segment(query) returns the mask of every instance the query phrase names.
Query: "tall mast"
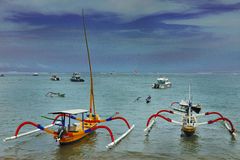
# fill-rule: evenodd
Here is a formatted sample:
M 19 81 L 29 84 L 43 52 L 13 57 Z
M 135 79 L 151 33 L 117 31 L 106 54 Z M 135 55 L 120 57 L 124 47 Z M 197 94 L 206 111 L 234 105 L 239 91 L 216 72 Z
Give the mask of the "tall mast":
M 92 69 L 90 55 L 90 51 L 88 46 L 87 35 L 85 20 L 84 15 L 84 10 L 82 10 L 83 22 L 84 35 L 87 51 L 88 55 L 88 59 L 90 74 L 90 102 L 89 106 L 90 104 L 89 108 L 91 109 L 89 109 L 90 113 L 92 113 L 92 109 L 95 115 L 96 113 L 95 107 L 94 96 L 93 82 L 92 73 Z
M 188 107 L 188 116 L 192 115 L 191 114 L 192 110 L 191 106 L 192 108 L 191 95 L 191 84 L 189 84 L 189 94 Z M 191 123 L 191 119 L 190 117 L 188 119 L 188 123 Z
M 189 103 L 191 100 L 191 84 L 189 84 Z

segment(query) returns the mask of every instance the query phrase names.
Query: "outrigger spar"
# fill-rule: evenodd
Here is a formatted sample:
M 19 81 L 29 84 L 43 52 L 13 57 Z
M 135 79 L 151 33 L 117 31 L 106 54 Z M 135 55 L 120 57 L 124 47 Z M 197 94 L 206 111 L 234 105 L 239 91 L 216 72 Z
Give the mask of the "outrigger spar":
M 83 19 L 83 23 L 84 35 L 86 44 L 90 74 L 90 95 L 89 114 L 87 114 L 85 119 L 85 114 L 88 113 L 88 110 L 82 109 L 74 109 L 62 111 L 58 111 L 49 113 L 50 114 L 57 115 L 53 118 L 44 117 L 48 119 L 53 120 L 51 124 L 46 126 L 41 125 L 30 121 L 26 121 L 20 124 L 17 128 L 14 136 L 5 138 L 3 141 L 7 141 L 31 134 L 32 134 L 41 130 L 49 134 L 53 135 L 53 138 L 61 144 L 67 144 L 79 140 L 94 131 L 98 129 L 103 129 L 107 130 L 111 138 L 111 142 L 105 147 L 110 148 L 119 142 L 131 132 L 135 125 L 130 126 L 127 120 L 123 117 L 117 116 L 118 112 L 112 116 L 106 119 L 101 119 L 99 115 L 96 113 L 96 109 L 94 99 L 93 79 L 91 62 L 90 57 L 90 53 L 88 45 L 86 27 L 84 16 L 84 12 L 82 10 Z M 116 139 L 114 137 L 112 132 L 110 128 L 104 125 L 97 125 L 103 122 L 113 121 L 114 120 L 121 120 L 127 125 L 128 129 L 123 135 Z M 26 125 L 31 125 L 37 128 L 37 129 L 27 132 L 19 134 L 20 129 Z M 54 126 L 58 126 L 56 131 L 49 128 Z M 72 124 L 71 121 L 72 119 L 78 122 Z M 75 116 L 78 114 L 82 115 L 79 117 Z
M 201 109 L 201 105 L 199 104 L 195 104 L 197 105 L 192 104 L 191 95 L 191 89 L 189 84 L 189 100 L 187 101 L 182 100 L 181 102 L 173 102 L 170 106 L 174 109 L 172 110 L 161 110 L 156 113 L 151 115 L 148 119 L 147 122 L 146 127 L 144 130 L 146 136 L 148 136 L 151 130 L 156 122 L 156 118 L 161 118 L 166 121 L 177 124 L 182 126 L 181 130 L 186 136 L 190 136 L 194 134 L 198 126 L 208 124 L 212 124 L 216 122 L 221 121 L 223 122 L 225 127 L 229 132 L 232 136 L 234 138 L 236 138 L 237 133 L 235 128 L 230 120 L 218 112 L 210 112 L 200 113 Z M 207 121 L 208 122 L 199 122 L 198 123 L 197 118 L 203 116 L 208 116 L 211 115 L 216 115 L 219 117 L 215 119 Z M 182 116 L 181 121 L 176 121 L 162 115 L 162 113 L 168 113 Z M 179 106 L 177 107 L 172 107 L 177 104 Z

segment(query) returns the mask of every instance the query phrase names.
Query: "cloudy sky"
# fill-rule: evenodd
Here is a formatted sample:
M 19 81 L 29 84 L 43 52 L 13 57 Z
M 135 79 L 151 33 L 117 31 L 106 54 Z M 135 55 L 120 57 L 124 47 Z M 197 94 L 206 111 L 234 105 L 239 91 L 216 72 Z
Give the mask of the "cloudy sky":
M 87 71 L 86 48 L 83 41 L 82 18 L 82 9 L 84 9 L 87 26 L 88 37 L 94 71 L 109 71 L 130 72 L 134 71 L 145 72 L 201 72 L 240 71 L 240 0 L 145 0 L 36 0 L 0 0 L 0 72 L 15 71 L 62 72 Z

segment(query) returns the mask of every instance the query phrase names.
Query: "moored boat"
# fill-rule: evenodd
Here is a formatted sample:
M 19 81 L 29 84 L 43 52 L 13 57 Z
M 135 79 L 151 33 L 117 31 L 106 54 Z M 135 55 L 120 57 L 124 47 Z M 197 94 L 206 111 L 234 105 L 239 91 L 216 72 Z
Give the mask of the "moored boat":
M 59 81 L 61 79 L 56 75 L 52 75 L 50 79 L 50 80 L 55 81 Z
M 228 118 L 224 117 L 221 113 L 217 112 L 210 112 L 200 113 L 201 109 L 201 105 L 198 104 L 193 106 L 190 93 L 190 85 L 189 88 L 189 98 L 187 101 L 175 102 L 172 103 L 171 106 L 174 110 L 170 110 L 164 109 L 165 110 L 160 110 L 156 113 L 151 115 L 148 119 L 147 122 L 146 127 L 144 130 L 146 136 L 148 136 L 153 127 L 156 122 L 156 119 L 159 118 L 168 122 L 182 126 L 181 127 L 182 134 L 188 136 L 192 136 L 196 131 L 197 127 L 201 125 L 205 125 L 212 124 L 218 122 L 223 122 L 224 126 L 229 132 L 231 136 L 235 139 L 236 137 L 236 130 L 232 123 Z M 208 116 L 210 115 L 215 115 L 219 116 L 216 119 L 210 120 L 203 122 L 198 122 L 198 118 L 204 116 Z M 169 114 L 181 116 L 180 121 L 177 121 L 169 118 L 162 114 L 163 113 L 169 113 Z M 180 106 L 178 107 L 174 107 L 172 106 L 176 104 Z
M 158 78 L 156 83 L 152 84 L 152 88 L 155 89 L 162 89 L 169 88 L 173 85 L 172 84 L 169 80 L 169 79 L 165 77 L 161 77 L 159 78 Z
M 36 72 L 32 74 L 34 75 L 32 76 L 38 76 L 40 75 Z
M 75 72 L 71 75 L 73 76 L 69 79 L 73 82 L 84 82 L 84 79 L 82 79 L 79 73 Z

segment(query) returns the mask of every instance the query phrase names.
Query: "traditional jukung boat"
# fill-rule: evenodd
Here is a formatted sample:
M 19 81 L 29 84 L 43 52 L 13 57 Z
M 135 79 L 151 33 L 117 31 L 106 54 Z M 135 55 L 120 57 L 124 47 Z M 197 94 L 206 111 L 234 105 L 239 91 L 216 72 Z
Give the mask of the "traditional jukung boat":
M 44 131 L 49 134 L 53 135 L 53 138 L 61 144 L 66 144 L 74 142 L 79 140 L 87 135 L 92 132 L 98 129 L 104 129 L 108 131 L 110 135 L 112 142 L 107 145 L 106 148 L 111 148 L 119 142 L 131 132 L 135 125 L 130 126 L 130 125 L 126 119 L 115 114 L 106 119 L 101 119 L 98 113 L 96 113 L 96 109 L 94 99 L 94 92 L 93 85 L 92 68 L 90 58 L 90 56 L 87 39 L 86 28 L 84 18 L 84 13 L 83 15 L 83 19 L 84 33 L 87 50 L 88 56 L 88 60 L 90 72 L 90 98 L 89 111 L 84 109 L 74 109 L 62 111 L 51 112 L 50 114 L 57 115 L 53 119 L 52 123 L 50 125 L 44 126 L 40 124 L 29 121 L 24 122 L 19 125 L 16 130 L 14 136 L 3 139 L 6 141 L 11 140 L 40 131 L 40 130 Z M 128 129 L 123 135 L 116 139 L 114 137 L 110 128 L 104 125 L 97 125 L 103 122 L 113 121 L 114 120 L 121 120 L 127 125 Z M 26 125 L 31 125 L 39 129 L 33 130 L 25 133 L 19 134 L 20 129 Z M 49 128 L 54 126 L 58 126 L 56 130 L 50 129 Z M 77 121 L 71 125 L 71 120 Z M 78 114 L 82 115 L 79 117 L 75 116 Z M 89 113 L 86 115 L 84 114 Z M 61 120 L 58 119 L 61 118 Z
M 151 130 L 155 124 L 158 117 L 159 118 L 160 118 L 171 123 L 177 124 L 181 126 L 181 130 L 185 136 L 192 136 L 195 132 L 198 126 L 202 125 L 211 124 L 215 123 L 220 121 L 223 122 L 224 126 L 229 132 L 232 136 L 234 139 L 236 136 L 236 130 L 232 123 L 228 118 L 224 117 L 221 113 L 217 112 L 210 112 L 200 113 L 201 108 L 197 105 L 192 105 L 192 103 L 190 93 L 190 85 L 189 87 L 189 100 L 184 103 L 173 102 L 171 105 L 175 104 L 179 104 L 181 109 L 182 110 L 175 110 L 177 109 L 171 110 L 161 110 L 156 113 L 151 115 L 148 119 L 147 122 L 146 127 L 144 130 L 146 136 L 148 136 Z M 197 121 L 199 117 L 204 116 L 208 116 L 210 115 L 216 115 L 219 117 L 218 118 L 204 122 L 199 122 Z M 181 116 L 181 121 L 176 121 L 162 115 L 162 113 L 168 113 Z
M 53 135 L 53 138 L 61 144 L 66 144 L 77 141 L 94 131 L 98 129 L 106 129 L 109 133 L 112 142 L 110 143 L 105 147 L 110 148 L 111 148 L 118 143 L 122 139 L 129 134 L 134 127 L 134 125 L 130 126 L 130 125 L 126 119 L 122 117 L 114 115 L 106 119 L 101 119 L 99 115 L 87 111 L 89 110 L 81 109 L 70 109 L 72 110 L 59 111 L 48 113 L 51 114 L 56 115 L 51 124 L 44 126 L 40 124 L 29 121 L 26 121 L 20 124 L 17 128 L 14 136 L 8 137 L 4 139 L 3 140 L 3 141 L 7 141 L 19 138 L 42 130 L 49 134 Z M 104 125 L 99 125 L 97 124 L 109 121 L 113 121 L 114 120 L 121 120 L 127 125 L 128 129 L 124 134 L 117 139 L 115 139 L 113 134 L 110 128 Z M 19 134 L 21 128 L 26 125 L 31 125 L 39 129 L 31 130 L 31 131 Z M 49 128 L 54 126 L 58 126 L 56 130 L 49 129 Z M 71 123 L 71 120 L 74 120 L 79 122 Z M 81 116 L 77 117 L 78 114 L 81 114 Z M 86 115 L 84 114 L 89 113 Z M 61 118 L 61 120 L 58 119 Z

